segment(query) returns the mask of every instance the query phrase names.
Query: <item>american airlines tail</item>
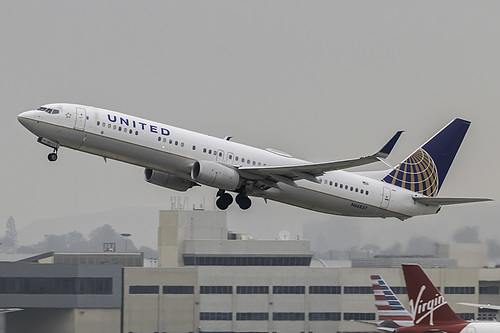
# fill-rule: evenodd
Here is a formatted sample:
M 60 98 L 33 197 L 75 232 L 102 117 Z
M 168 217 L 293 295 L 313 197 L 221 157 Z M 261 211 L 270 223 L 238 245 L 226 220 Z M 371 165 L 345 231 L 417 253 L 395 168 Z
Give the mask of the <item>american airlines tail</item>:
M 434 197 L 438 194 L 441 187 L 469 127 L 470 122 L 462 119 L 456 118 L 414 152 L 405 160 L 396 167 L 387 175 L 383 179 L 383 181 L 424 195 L 428 197 Z
M 375 300 L 375 304 L 378 312 L 379 321 L 378 328 L 382 330 L 387 327 L 392 328 L 403 326 L 409 326 L 413 325 L 413 320 L 410 313 L 405 308 L 388 285 L 380 275 L 371 275 L 372 287 Z
M 413 264 L 403 264 L 403 271 L 409 299 L 410 307 L 410 311 L 413 317 L 416 326 L 434 326 L 462 325 L 466 325 L 468 322 L 458 317 L 438 290 L 419 265 Z

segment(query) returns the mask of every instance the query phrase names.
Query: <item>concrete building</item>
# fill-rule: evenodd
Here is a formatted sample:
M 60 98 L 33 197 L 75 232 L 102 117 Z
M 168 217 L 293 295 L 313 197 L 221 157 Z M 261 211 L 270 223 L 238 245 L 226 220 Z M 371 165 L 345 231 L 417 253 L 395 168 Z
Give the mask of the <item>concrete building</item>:
M 477 309 L 458 305 L 458 302 L 481 302 L 487 299 L 492 303 L 500 304 L 500 270 L 470 267 L 472 262 L 485 263 L 484 251 L 476 250 L 469 253 L 473 258 L 467 258 L 467 250 L 454 250 L 452 246 L 441 249 L 441 258 L 384 258 L 353 262 L 353 267 L 330 267 L 326 264 L 311 263 L 312 258 L 307 240 L 254 240 L 247 236 L 239 237 L 228 233 L 223 212 L 160 211 L 158 269 L 124 268 L 124 332 L 357 332 L 373 332 L 373 327 L 352 320 L 377 320 L 371 287 L 370 274 L 381 274 L 399 295 L 400 299 L 408 305 L 405 286 L 400 266 L 401 262 L 418 262 L 424 267 L 445 267 L 426 270 L 435 283 L 440 286 L 448 300 L 462 317 L 469 319 L 478 318 Z M 458 254 L 459 258 L 445 258 L 446 253 Z M 463 268 L 457 265 L 462 262 L 467 264 Z
M 407 307 L 408 301 L 400 263 L 405 262 L 420 263 L 445 296 L 454 309 L 463 317 L 469 319 L 491 319 L 496 313 L 459 305 L 458 302 L 500 304 L 500 269 L 482 268 L 486 257 L 484 248 L 476 246 L 469 252 L 461 246 L 445 246 L 438 250 L 439 257 L 393 258 L 384 257 L 360 261 L 345 261 L 335 267 L 328 261 L 313 260 L 308 240 L 254 240 L 251 236 L 228 232 L 225 212 L 183 211 L 161 211 L 158 233 L 159 267 L 137 267 L 138 258 L 131 257 L 106 257 L 96 254 L 83 254 L 84 259 L 78 254 L 46 254 L 30 258 L 20 258 L 24 262 L 0 263 L 0 308 L 18 307 L 25 310 L 6 314 L 8 332 L 121 332 L 128 333 L 247 332 L 374 332 L 374 327 L 355 320 L 376 321 L 377 317 L 371 287 L 370 274 L 381 274 Z

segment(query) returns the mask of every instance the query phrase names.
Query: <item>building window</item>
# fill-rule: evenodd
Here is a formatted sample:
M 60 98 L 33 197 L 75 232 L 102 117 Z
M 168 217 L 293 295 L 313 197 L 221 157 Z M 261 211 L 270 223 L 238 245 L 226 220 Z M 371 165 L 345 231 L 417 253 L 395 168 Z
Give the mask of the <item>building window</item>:
M 269 317 L 267 312 L 258 313 L 250 312 L 247 312 L 243 313 L 237 313 L 236 316 L 236 320 L 251 321 L 267 321 Z
M 309 314 L 309 321 L 340 321 L 341 319 L 341 313 L 339 312 L 312 312 L 310 313 Z
M 112 278 L 98 278 L 90 277 L 82 278 L 78 277 L 58 278 L 34 277 L 2 277 L 0 280 L 0 294 L 112 294 Z
M 129 294 L 158 294 L 159 292 L 159 286 L 138 285 L 137 285 L 135 286 L 130 286 L 129 289 Z
M 341 294 L 341 287 L 339 286 L 309 286 L 309 294 Z
M 232 286 L 200 286 L 200 294 L 232 294 Z
M 475 287 L 470 287 L 464 286 L 466 287 L 445 287 L 445 294 L 475 294 Z
M 237 286 L 237 294 L 269 294 L 269 287 L 267 286 Z
M 398 286 L 394 287 L 390 287 L 394 294 L 401 294 L 406 295 L 407 293 L 407 288 L 402 286 Z
M 296 312 L 274 312 L 273 315 L 273 320 L 278 321 L 302 321 L 306 318 L 304 313 Z
M 284 256 L 270 257 L 240 257 L 232 256 L 228 257 L 224 256 L 211 256 L 209 257 L 193 255 L 188 255 L 184 254 L 184 264 L 187 266 L 193 265 L 200 266 L 310 266 L 311 256 L 308 255 L 303 257 L 288 257 Z
M 458 316 L 462 319 L 468 321 L 473 321 L 475 317 L 474 313 L 457 313 Z
M 498 316 L 499 310 L 488 309 L 484 308 L 479 308 L 478 311 L 478 316 L 477 320 L 481 320 L 498 321 Z
M 373 292 L 371 286 L 345 286 L 344 289 L 344 294 L 370 294 Z
M 499 286 L 480 286 L 479 289 L 479 294 L 492 294 L 497 295 L 500 293 Z
M 194 286 L 163 286 L 163 294 L 194 294 Z
M 232 319 L 232 313 L 230 312 L 200 312 L 200 320 L 218 320 L 231 321 Z
M 273 286 L 273 294 L 305 294 L 305 286 Z
M 344 313 L 343 317 L 344 321 L 357 320 L 375 320 L 375 313 Z

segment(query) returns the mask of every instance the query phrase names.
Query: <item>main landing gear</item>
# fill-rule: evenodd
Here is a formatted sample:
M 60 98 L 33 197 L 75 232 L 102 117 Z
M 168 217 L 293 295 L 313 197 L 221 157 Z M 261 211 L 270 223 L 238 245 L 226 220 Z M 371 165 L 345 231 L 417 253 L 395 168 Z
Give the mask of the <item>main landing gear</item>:
M 223 190 L 219 190 L 217 194 L 219 198 L 216 200 L 216 204 L 218 208 L 222 210 L 226 210 L 233 202 L 233 197 L 228 193 L 227 193 Z M 236 196 L 236 202 L 241 209 L 245 210 L 249 209 L 252 203 L 250 197 L 249 199 L 243 191 Z

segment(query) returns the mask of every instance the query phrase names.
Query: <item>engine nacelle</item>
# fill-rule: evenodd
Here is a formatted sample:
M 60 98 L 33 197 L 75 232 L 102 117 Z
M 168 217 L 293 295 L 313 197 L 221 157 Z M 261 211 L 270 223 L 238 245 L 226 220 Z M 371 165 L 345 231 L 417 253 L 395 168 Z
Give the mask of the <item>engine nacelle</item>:
M 191 173 L 192 179 L 198 183 L 209 186 L 225 190 L 236 190 L 240 185 L 240 176 L 237 170 L 219 163 L 210 161 L 198 161 L 194 163 Z
M 164 172 L 146 168 L 144 173 L 144 177 L 146 182 L 160 186 L 179 191 L 186 191 L 197 184 L 193 182 Z

